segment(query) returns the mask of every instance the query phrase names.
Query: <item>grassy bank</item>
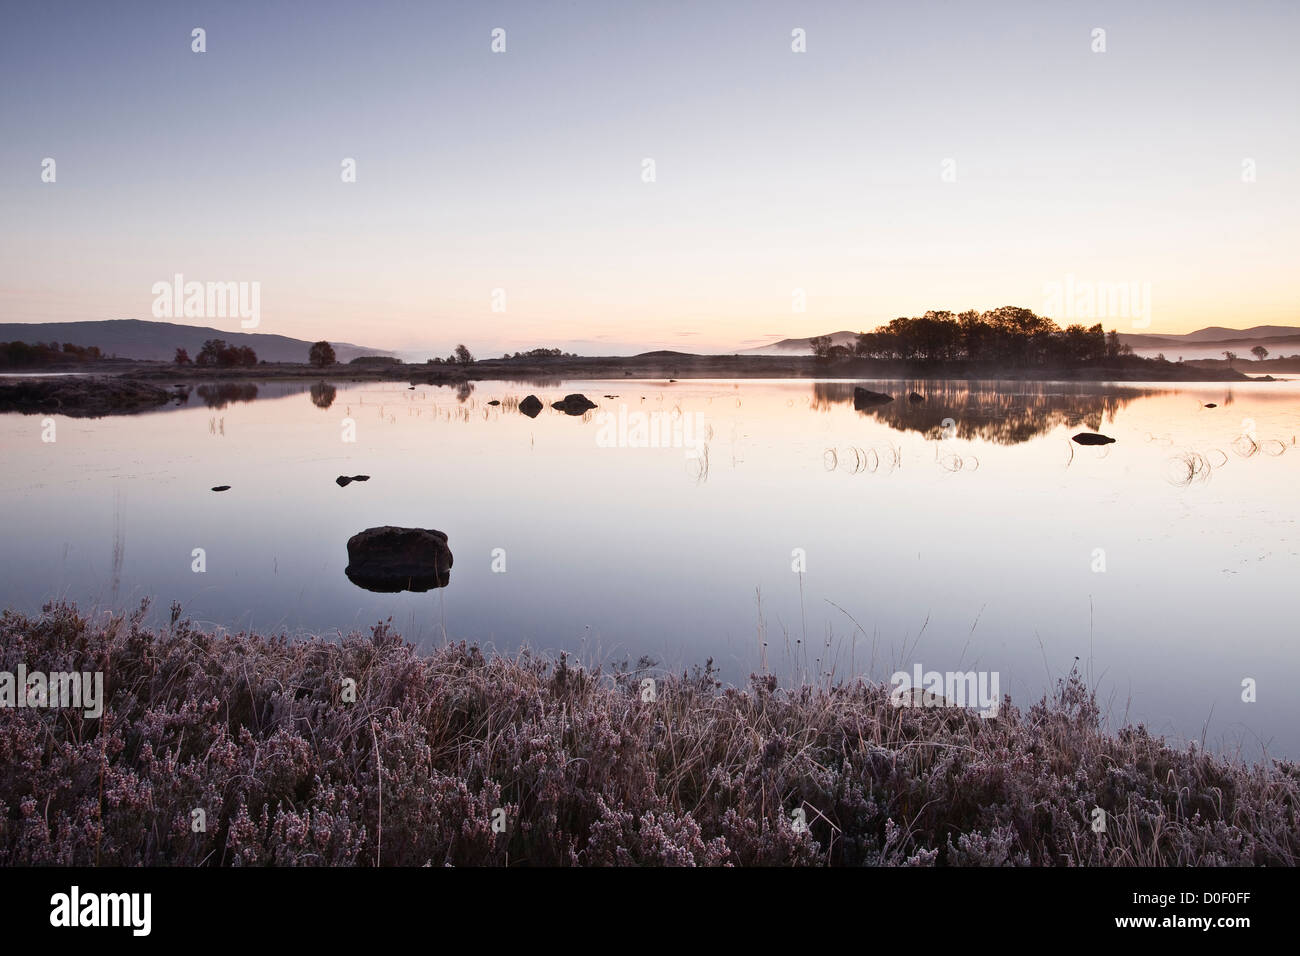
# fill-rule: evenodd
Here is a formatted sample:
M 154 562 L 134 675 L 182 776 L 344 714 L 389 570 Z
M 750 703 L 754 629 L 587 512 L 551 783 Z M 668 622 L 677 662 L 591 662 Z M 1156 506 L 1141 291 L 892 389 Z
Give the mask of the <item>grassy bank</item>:
M 1024 711 L 1007 702 L 992 721 L 959 710 L 892 707 L 887 688 L 860 683 L 782 689 L 772 677 L 754 677 L 747 689 L 722 689 L 709 671 L 658 681 L 654 701 L 642 700 L 639 672 L 600 674 L 530 655 L 490 656 L 459 643 L 423 655 L 382 626 L 339 643 L 204 634 L 173 612 L 171 627 L 152 632 L 140 615 L 89 622 L 67 605 L 53 605 L 37 618 L 7 612 L 0 620 L 0 670 L 103 671 L 106 706 L 99 721 L 67 709 L 0 709 L 0 864 L 341 865 L 793 864 L 1294 865 L 1300 857 L 1300 767 L 1286 763 L 1248 767 L 1194 750 L 1175 750 L 1139 727 L 1104 733 L 1093 696 L 1075 679 Z M 1096 806 L 1107 812 L 1105 833 L 1092 829 Z M 206 830 L 194 832 L 195 809 L 204 811 Z

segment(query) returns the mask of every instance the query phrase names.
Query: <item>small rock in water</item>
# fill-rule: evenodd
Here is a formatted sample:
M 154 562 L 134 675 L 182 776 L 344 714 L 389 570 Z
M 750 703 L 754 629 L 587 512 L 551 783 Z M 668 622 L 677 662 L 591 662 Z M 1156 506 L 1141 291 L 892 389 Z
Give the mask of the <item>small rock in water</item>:
M 562 411 L 571 416 L 581 415 L 591 408 L 597 408 L 596 403 L 592 402 L 580 393 L 574 393 L 566 396 L 563 401 L 552 403 L 553 408 Z
M 862 387 L 854 387 L 853 400 L 855 410 L 859 410 L 876 405 L 889 403 L 893 401 L 893 397 L 887 394 L 873 391 Z
M 502 403 L 498 400 L 490 400 L 487 404 L 491 406 L 498 406 Z
M 220 485 L 210 488 L 214 492 L 222 492 L 228 490 L 232 487 L 228 485 Z
M 529 395 L 519 403 L 518 408 L 520 412 L 531 418 L 536 418 L 543 408 L 541 401 L 534 395 Z
M 366 475 L 344 476 L 341 475 L 336 478 L 336 482 L 340 487 L 344 487 L 354 481 L 361 482 L 368 481 L 370 476 Z
M 1206 408 L 1216 408 L 1218 404 L 1214 403 L 1207 403 L 1203 406 Z
M 909 394 L 909 401 L 913 403 L 917 403 L 924 402 L 924 396 L 914 391 Z
M 1104 445 L 1116 442 L 1115 438 L 1096 433 L 1091 433 L 1083 432 L 1073 436 L 1073 441 L 1082 445 Z

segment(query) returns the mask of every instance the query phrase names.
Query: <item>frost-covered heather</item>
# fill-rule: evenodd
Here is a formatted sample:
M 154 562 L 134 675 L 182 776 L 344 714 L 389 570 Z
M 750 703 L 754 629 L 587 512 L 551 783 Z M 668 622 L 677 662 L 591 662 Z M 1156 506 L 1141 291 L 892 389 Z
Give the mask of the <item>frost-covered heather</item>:
M 104 670 L 107 706 L 101 723 L 72 710 L 0 709 L 0 864 L 205 865 L 579 865 L 1296 864 L 1300 845 L 1297 822 L 1300 775 L 1294 763 L 1248 768 L 1205 753 L 1172 749 L 1140 728 L 1104 734 L 1093 697 L 1076 679 L 1061 683 L 1053 696 L 1022 712 L 1006 701 L 996 721 L 952 711 L 890 707 L 886 687 L 854 684 L 781 690 L 772 677 L 753 677 L 749 690 L 721 689 L 709 671 L 659 682 L 657 702 L 641 702 L 636 672 L 605 676 L 534 656 L 490 657 L 460 643 L 423 656 L 383 626 L 337 643 L 204 634 L 174 614 L 166 632 L 151 632 L 135 618 L 89 623 L 68 605 L 53 605 L 37 619 L 7 612 L 0 620 L 0 670 Z M 1099 805 L 1109 814 L 1106 833 L 1092 831 L 1092 810 Z M 357 681 L 357 702 L 341 702 L 343 679 Z M 207 832 L 193 833 L 191 812 L 205 809 Z M 494 834 L 491 816 L 504 808 L 508 831 Z M 803 832 L 792 822 L 799 807 L 809 823 Z

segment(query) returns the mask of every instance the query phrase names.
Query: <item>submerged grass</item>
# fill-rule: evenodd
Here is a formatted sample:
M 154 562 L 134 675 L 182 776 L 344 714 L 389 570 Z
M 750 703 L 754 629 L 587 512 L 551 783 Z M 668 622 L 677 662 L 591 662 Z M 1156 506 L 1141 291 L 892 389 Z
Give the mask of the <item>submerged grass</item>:
M 1005 700 L 996 720 L 959 710 L 892 707 L 887 687 L 859 681 L 782 689 L 773 676 L 752 677 L 748 689 L 722 688 L 710 668 L 657 681 L 651 695 L 639 670 L 600 673 L 531 654 L 490 657 L 460 642 L 423 655 L 383 625 L 337 642 L 203 633 L 174 610 L 170 627 L 151 631 L 136 615 L 89 621 L 68 604 L 54 604 L 38 616 L 0 615 L 0 670 L 103 671 L 106 703 L 101 720 L 67 709 L 0 709 L 0 864 L 203 865 L 1296 865 L 1300 768 L 1288 762 L 1249 766 L 1192 748 L 1174 749 L 1139 726 L 1109 734 L 1101 730 L 1096 700 L 1076 675 L 1024 712 Z M 1095 807 L 1104 810 L 1105 830 L 1094 830 Z

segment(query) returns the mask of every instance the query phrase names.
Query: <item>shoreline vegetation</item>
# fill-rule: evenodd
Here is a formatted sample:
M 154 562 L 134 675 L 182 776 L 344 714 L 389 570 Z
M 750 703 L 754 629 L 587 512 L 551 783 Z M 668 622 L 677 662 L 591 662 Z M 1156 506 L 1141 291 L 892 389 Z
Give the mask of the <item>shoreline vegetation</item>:
M 954 708 L 894 707 L 887 686 L 856 681 L 781 687 L 772 675 L 754 675 L 746 688 L 722 688 L 709 664 L 689 675 L 655 677 L 655 693 L 645 694 L 648 661 L 602 673 L 525 651 L 508 657 L 456 642 L 422 654 L 383 624 L 337 642 L 205 633 L 173 609 L 168 626 L 145 627 L 146 604 L 132 614 L 87 618 L 61 602 L 32 617 L 7 610 L 0 618 L 0 670 L 104 672 L 104 712 L 95 720 L 74 709 L 0 708 L 0 865 L 908 865 L 1295 865 L 1300 859 L 1300 766 L 1286 760 L 1249 766 L 1192 746 L 1179 750 L 1140 727 L 1105 730 L 1093 692 L 1073 673 L 1040 701 L 1021 711 L 1006 698 L 995 719 Z
M 487 381 L 523 381 L 538 385 L 575 381 L 620 381 L 626 379 L 846 379 L 864 381 L 956 380 L 977 381 L 1161 382 L 1178 383 L 1277 381 L 1271 376 L 1249 376 L 1236 369 L 1204 367 L 1131 357 L 1106 365 L 1016 368 L 948 364 L 932 366 L 899 360 L 859 359 L 828 361 L 811 356 L 706 356 L 677 353 L 649 353 L 631 357 L 478 360 L 463 364 L 408 364 L 396 363 L 318 366 L 307 363 L 261 363 L 253 366 L 209 367 L 179 366 L 169 363 L 105 359 L 87 365 L 42 367 L 39 375 L 0 375 L 0 411 L 92 417 L 148 411 L 178 397 L 177 390 L 216 381 L 303 381 L 362 382 L 389 381 L 452 387 Z

